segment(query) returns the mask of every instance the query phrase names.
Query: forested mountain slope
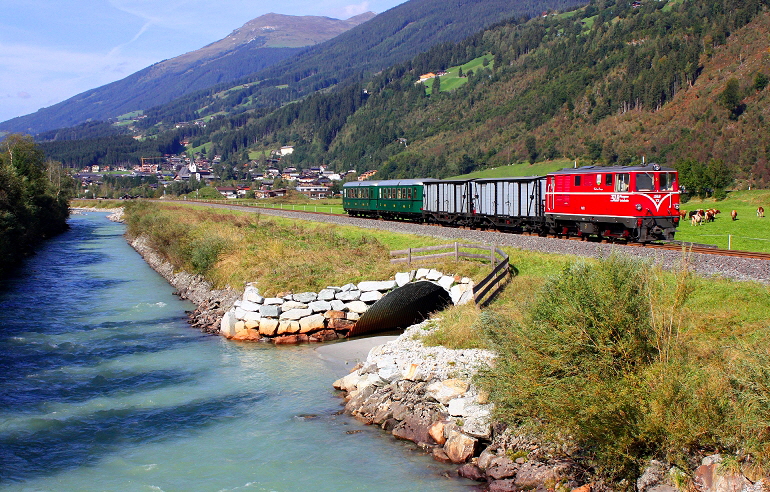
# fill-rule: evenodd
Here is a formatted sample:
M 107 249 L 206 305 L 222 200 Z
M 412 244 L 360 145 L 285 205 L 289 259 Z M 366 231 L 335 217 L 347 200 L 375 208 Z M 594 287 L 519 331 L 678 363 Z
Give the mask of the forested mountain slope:
M 526 23 L 506 22 L 457 43 L 440 46 L 386 71 L 355 89 L 326 96 L 318 95 L 236 128 L 212 130 L 195 141 L 213 141 L 215 151 L 239 158 L 241 150 L 278 142 L 297 146 L 291 161 L 297 164 L 325 162 L 339 169 L 380 169 L 379 177 L 445 176 L 521 161 L 560 157 L 579 159 L 582 163 L 627 164 L 645 158 L 672 165 L 689 158 L 704 166 L 713 160 L 749 185 L 770 185 L 767 81 L 770 74 L 770 58 L 766 41 L 770 32 L 766 0 L 743 2 L 728 0 L 644 2 L 639 7 L 609 0 L 595 2 L 575 12 L 534 19 Z M 423 84 L 414 84 L 420 73 L 459 65 L 486 53 L 495 61 L 464 77 L 464 86 L 427 95 Z
M 588 164 L 629 164 L 643 158 L 698 171 L 737 176 L 741 185 L 770 186 L 770 133 L 768 129 L 770 58 L 766 41 L 770 36 L 769 0 L 693 0 L 645 1 L 636 6 L 624 1 L 597 0 L 584 7 L 530 20 L 512 19 L 478 32 L 458 43 L 445 42 L 367 79 L 361 79 L 331 91 L 320 91 L 276 110 L 253 110 L 211 120 L 206 127 L 186 128 L 163 133 L 165 141 L 190 139 L 192 146 L 223 157 L 223 177 L 243 179 L 251 157 L 282 145 L 295 145 L 295 151 L 284 163 L 305 168 L 325 163 L 336 169 L 380 170 L 377 177 L 443 177 L 516 162 L 566 157 Z M 433 82 L 416 83 L 421 73 L 449 69 L 438 90 L 428 90 Z M 460 78 L 457 67 L 470 62 Z
M 337 37 L 239 81 L 246 86 L 227 91 L 227 97 L 222 97 L 221 91 L 233 86 L 222 85 L 201 93 L 193 94 L 149 111 L 143 125 L 148 126 L 161 122 L 170 123 L 221 112 L 231 113 L 240 112 L 259 107 L 275 107 L 333 86 L 344 86 L 367 78 L 378 71 L 408 59 L 439 43 L 459 41 L 491 24 L 514 17 L 531 17 L 546 10 L 563 9 L 585 4 L 587 0 L 465 0 L 457 2 L 447 2 L 440 0 L 409 0 L 344 33 Z
M 375 13 L 369 12 L 344 20 L 313 16 L 293 16 L 277 14 L 266 14 L 250 21 L 223 39 L 197 50 L 155 64 L 118 81 L 90 90 L 32 114 L 12 119 L 0 124 L 0 130 L 34 134 L 53 129 L 74 126 L 88 120 L 106 120 L 127 113 L 163 104 L 185 95 L 218 84 L 235 80 L 260 70 L 301 52 L 304 48 L 330 39 L 374 17 Z
M 739 177 L 757 184 L 770 185 L 770 135 L 768 131 L 770 56 L 767 46 L 770 32 L 766 1 L 743 2 L 718 0 L 646 2 L 636 9 L 625 2 L 596 2 L 572 16 L 551 16 L 520 26 L 509 24 L 487 31 L 471 44 L 495 56 L 494 67 L 468 78 L 468 83 L 456 90 L 425 97 L 409 85 L 415 73 L 383 75 L 369 91 L 374 95 L 345 125 L 330 146 L 331 157 L 346 166 L 367 167 L 370 162 L 383 162 L 382 176 L 396 176 L 461 173 L 479 167 L 496 166 L 524 160 L 565 156 L 587 162 L 608 164 L 638 162 L 642 157 L 672 164 L 689 157 L 703 163 L 719 159 Z M 447 66 L 446 53 L 433 53 L 433 67 Z M 395 138 L 407 138 L 408 149 L 395 143 Z

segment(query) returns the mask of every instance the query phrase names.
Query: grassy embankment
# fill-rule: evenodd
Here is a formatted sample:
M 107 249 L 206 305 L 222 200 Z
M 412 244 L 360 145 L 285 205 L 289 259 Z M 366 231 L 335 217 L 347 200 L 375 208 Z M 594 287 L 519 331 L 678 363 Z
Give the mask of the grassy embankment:
M 505 249 L 519 273 L 490 307 L 481 313 L 475 306 L 453 307 L 441 313 L 441 330 L 427 341 L 454 347 L 488 347 L 500 353 L 496 367 L 478 382 L 489 390 L 500 419 L 545 439 L 569 441 L 584 450 L 581 460 L 614 482 L 635 477 L 650 457 L 676 462 L 689 471 L 688 457 L 717 452 L 728 454 L 727 463 L 755 480 L 770 467 L 770 314 L 770 289 L 763 285 L 664 272 L 649 265 L 620 258 L 599 261 Z M 202 273 L 218 285 L 240 286 L 254 280 L 267 295 L 285 291 L 319 290 L 327 285 L 388 278 L 400 269 L 389 264 L 387 251 L 439 243 L 431 238 L 300 222 L 245 213 L 210 210 L 194 206 L 134 202 L 127 207 L 129 233 L 147 233 L 155 247 L 178 267 Z M 475 262 L 435 264 L 435 268 L 481 279 L 488 271 L 488 265 Z

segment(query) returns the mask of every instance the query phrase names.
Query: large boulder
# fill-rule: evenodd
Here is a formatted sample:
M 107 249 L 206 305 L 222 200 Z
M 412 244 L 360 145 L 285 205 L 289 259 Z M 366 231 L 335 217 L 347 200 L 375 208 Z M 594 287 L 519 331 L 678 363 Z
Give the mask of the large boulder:
M 336 294 L 335 297 L 337 300 L 349 302 L 350 301 L 355 301 L 359 299 L 361 294 L 360 290 L 350 290 L 348 291 L 344 291 Z
M 300 329 L 300 333 L 309 333 L 313 331 L 321 330 L 325 328 L 325 322 L 326 318 L 320 314 L 315 314 L 300 319 L 299 322 Z
M 330 301 L 334 300 L 336 292 L 335 290 L 327 288 L 322 290 L 318 293 L 317 300 L 322 301 Z
M 434 442 L 429 432 L 429 428 L 432 422 L 429 420 L 417 417 L 413 415 L 407 415 L 405 419 L 403 420 L 393 429 L 392 434 L 397 438 L 411 441 L 417 443 L 432 443 Z
M 280 320 L 298 320 L 305 317 L 309 316 L 313 314 L 310 309 L 290 309 L 292 310 L 285 311 L 280 314 Z
M 300 293 L 292 295 L 293 300 L 302 303 L 306 304 L 316 300 L 318 298 L 318 294 L 311 292 L 306 292 Z
M 282 308 L 278 305 L 264 305 L 260 307 L 259 313 L 262 317 L 277 318 L 280 314 Z
M 238 321 L 237 320 L 233 311 L 227 311 L 223 316 L 220 323 L 220 333 L 224 336 L 230 338 L 236 335 L 235 323 Z
M 315 313 L 321 312 L 325 312 L 331 310 L 331 304 L 327 301 L 317 300 L 309 303 L 307 307 Z
M 444 445 L 444 450 L 452 462 L 457 464 L 464 463 L 474 456 L 478 444 L 478 440 L 474 438 L 457 431 L 451 431 Z
M 279 320 L 272 318 L 261 318 L 259 326 L 259 333 L 264 336 L 274 336 L 277 332 L 279 324 Z
M 368 292 L 364 292 L 361 294 L 360 301 L 365 302 L 375 302 L 379 300 L 384 296 L 382 292 L 376 291 L 372 291 Z
M 447 405 L 449 401 L 462 396 L 467 392 L 470 386 L 468 382 L 457 379 L 447 379 L 447 380 L 435 382 L 429 385 L 426 390 L 426 396 L 434 399 L 443 405 Z
M 369 307 L 365 302 L 361 301 L 353 301 L 346 304 L 348 311 L 361 314 L 367 311 Z
M 284 302 L 281 306 L 281 310 L 284 312 L 289 311 L 295 309 L 308 309 L 308 304 L 292 300 Z
M 396 282 L 393 280 L 389 280 L 387 281 L 364 281 L 359 283 L 357 287 L 361 292 L 382 291 L 386 291 L 392 289 L 396 286 Z

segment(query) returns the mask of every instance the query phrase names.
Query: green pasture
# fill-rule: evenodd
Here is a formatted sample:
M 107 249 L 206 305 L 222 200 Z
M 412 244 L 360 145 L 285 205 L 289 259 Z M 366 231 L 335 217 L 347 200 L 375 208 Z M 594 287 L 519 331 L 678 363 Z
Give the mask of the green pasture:
M 484 68 L 484 60 L 488 61 L 488 68 L 493 68 L 494 57 L 490 54 L 486 54 L 459 66 L 449 67 L 446 75 L 440 77 L 440 92 L 448 92 L 456 89 L 468 82 L 466 77 L 459 77 L 459 70 L 461 67 L 464 75 L 471 71 L 476 72 L 479 68 Z M 426 94 L 431 94 L 436 78 L 425 82 Z
M 531 165 L 527 163 L 521 163 L 508 166 L 503 166 L 476 171 L 471 173 L 452 177 L 447 179 L 470 179 L 493 178 L 533 176 L 541 176 L 553 171 L 559 170 L 564 168 L 573 167 L 574 161 L 567 159 L 560 159 L 558 160 L 538 162 Z
M 117 117 L 117 120 L 120 121 L 132 120 L 143 114 L 143 110 L 137 110 L 135 111 L 129 112 L 121 115 Z
M 266 150 L 250 150 L 249 153 L 249 158 L 250 160 L 254 160 L 259 159 L 263 157 L 267 157 L 270 155 L 270 151 L 265 149 Z
M 770 190 L 731 191 L 726 199 L 718 202 L 713 199 L 693 199 L 681 205 L 681 210 L 690 210 L 714 208 L 720 210 L 714 222 L 704 223 L 699 226 L 692 226 L 689 220 L 681 222 L 675 239 L 682 241 L 715 245 L 721 248 L 728 248 L 738 250 L 770 253 L 770 215 L 763 218 L 756 217 L 757 206 L 763 206 L 766 210 L 770 210 Z M 731 220 L 731 210 L 737 211 L 737 220 Z

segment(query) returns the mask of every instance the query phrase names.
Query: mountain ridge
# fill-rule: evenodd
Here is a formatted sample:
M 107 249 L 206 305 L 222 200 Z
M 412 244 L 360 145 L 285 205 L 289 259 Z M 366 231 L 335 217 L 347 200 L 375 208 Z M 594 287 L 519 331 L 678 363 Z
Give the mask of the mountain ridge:
M 27 115 L 17 117 L 0 123 L 0 131 L 21 132 L 34 134 L 53 129 L 73 126 L 91 120 L 106 120 L 134 111 L 147 109 L 219 83 L 237 79 L 270 66 L 311 46 L 332 38 L 374 17 L 374 12 L 367 12 L 344 20 L 318 16 L 293 16 L 271 13 L 253 19 L 220 40 L 193 51 L 151 65 L 120 80 L 81 93 L 61 102 Z

